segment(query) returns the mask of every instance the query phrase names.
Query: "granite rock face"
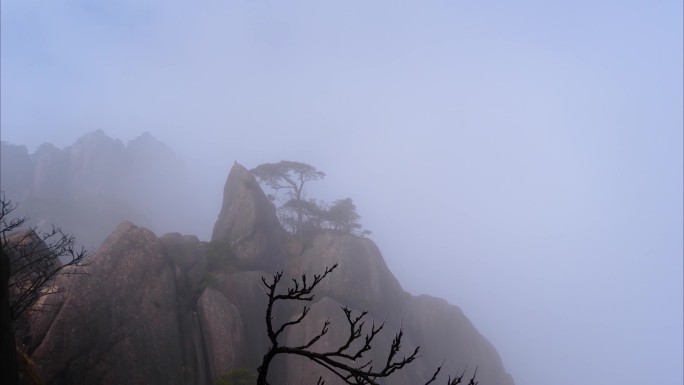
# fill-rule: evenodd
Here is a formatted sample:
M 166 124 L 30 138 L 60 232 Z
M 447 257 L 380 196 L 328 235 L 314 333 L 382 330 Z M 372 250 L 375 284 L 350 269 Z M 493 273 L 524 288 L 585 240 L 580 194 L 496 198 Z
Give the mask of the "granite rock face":
M 484 337 L 480 334 L 461 309 L 442 299 L 424 295 L 411 297 L 403 306 L 401 319 L 405 331 L 412 341 L 416 342 L 423 346 L 422 353 L 425 362 L 440 363 L 443 359 L 445 370 L 460 370 L 477 367 L 477 379 L 482 384 L 515 385 L 512 377 L 506 372 L 500 357 L 493 345 Z M 446 378 L 444 372 L 442 377 Z
M 302 254 L 289 259 L 286 271 L 288 276 L 295 277 L 299 276 L 303 273 L 310 275 L 322 273 L 326 267 L 332 267 L 336 262 L 339 267 L 320 284 L 317 292 L 319 296 L 327 296 L 358 309 L 371 311 L 381 317 L 388 313 L 394 312 L 409 295 L 403 291 L 398 281 L 388 268 L 377 246 L 369 239 L 329 230 L 319 232 L 313 239 L 310 246 L 304 250 Z
M 261 277 L 268 277 L 270 274 L 260 271 L 245 271 L 229 274 L 220 274 L 218 278 L 218 288 L 228 301 L 235 306 L 241 317 L 244 327 L 247 343 L 243 352 L 244 368 L 257 368 L 260 364 L 263 356 L 269 346 L 269 341 L 265 331 L 265 325 L 266 297 L 261 282 Z
M 179 332 L 174 275 L 166 262 L 161 244 L 152 232 L 123 222 L 105 242 L 83 274 L 63 275 L 55 283 L 62 291 L 55 303 L 59 308 L 43 338 L 32 340 L 31 355 L 46 383 L 56 384 L 87 383 L 110 384 L 133 383 L 158 383 L 181 384 L 183 364 L 178 336 Z
M 278 221 L 274 206 L 266 196 L 255 179 L 249 171 L 236 162 L 231 169 L 224 188 L 223 202 L 221 210 L 213 230 L 212 241 L 224 241 L 229 243 L 236 254 L 238 266 L 244 269 L 274 271 L 285 255 L 283 243 L 283 230 Z
M 246 342 L 242 320 L 236 307 L 228 302 L 220 292 L 208 287 L 199 298 L 197 308 L 210 370 L 211 378 L 215 380 L 221 375 L 233 370 L 244 366 L 244 354 Z
M 271 281 L 273 272 L 283 270 L 285 274 L 278 290 L 285 291 L 291 279 L 305 273 L 311 279 L 336 263 L 340 265 L 317 288 L 313 302 L 282 303 L 274 311 L 276 325 L 295 319 L 306 304 L 312 309 L 302 323 L 288 327 L 279 342 L 298 346 L 318 334 L 326 319 L 331 321 L 328 333 L 312 346 L 318 351 L 335 350 L 348 338 L 349 326 L 340 307 L 348 307 L 356 314 L 367 310 L 366 331 L 372 322 L 386 324 L 363 359 L 383 363 L 396 331 L 402 328 L 404 333 L 402 353 L 408 354 L 421 345 L 421 357 L 385 382 L 395 385 L 409 385 L 425 382 L 444 359 L 444 369 L 437 383 L 444 383 L 448 374 L 477 366 L 479 383 L 490 385 L 514 385 L 495 349 L 477 330 L 459 308 L 439 299 L 427 296 L 413 296 L 405 292 L 387 266 L 381 253 L 371 240 L 331 230 L 320 230 L 296 248 L 297 252 L 286 253 L 284 245 L 293 241 L 280 226 L 273 206 L 249 172 L 235 163 L 225 185 L 223 207 L 215 225 L 211 243 L 201 242 L 197 237 L 171 233 L 158 238 L 150 231 L 127 222 L 120 225 L 92 258 L 86 274 L 59 276 L 53 285 L 59 292 L 36 305 L 47 311 L 32 313 L 26 332 L 17 333 L 47 384 L 172 384 L 209 385 L 222 375 L 238 368 L 257 368 L 269 345 L 265 324 L 266 296 L 261 278 Z M 330 384 L 339 384 L 338 379 L 310 361 L 292 356 L 276 358 L 269 372 L 270 384 L 314 383 L 320 375 Z M 228 264 L 210 265 L 208 250 L 224 250 L 217 246 L 230 245 Z

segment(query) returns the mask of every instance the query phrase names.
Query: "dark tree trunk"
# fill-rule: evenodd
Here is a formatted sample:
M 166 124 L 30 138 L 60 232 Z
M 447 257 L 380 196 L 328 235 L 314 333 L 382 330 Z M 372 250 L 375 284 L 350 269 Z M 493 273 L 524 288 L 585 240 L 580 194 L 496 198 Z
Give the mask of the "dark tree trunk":
M 19 377 L 16 350 L 15 339 L 10 312 L 9 299 L 9 275 L 10 271 L 9 257 L 0 249 L 0 348 L 0 384 L 19 385 Z
M 257 385 L 267 385 L 267 379 L 269 366 L 275 355 L 271 349 L 264 357 L 262 364 L 258 369 Z

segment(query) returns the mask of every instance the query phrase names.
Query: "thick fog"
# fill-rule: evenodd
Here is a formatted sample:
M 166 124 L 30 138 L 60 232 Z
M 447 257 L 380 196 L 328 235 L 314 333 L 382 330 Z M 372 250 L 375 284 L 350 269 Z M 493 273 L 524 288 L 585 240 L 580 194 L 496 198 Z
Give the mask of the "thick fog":
M 126 143 L 146 131 L 167 144 L 186 163 L 196 201 L 196 235 L 207 241 L 220 208 L 223 185 L 234 160 L 250 167 L 283 159 L 310 163 L 328 174 L 324 180 L 309 184 L 306 196 L 329 201 L 349 196 L 405 291 L 440 296 L 459 306 L 495 347 L 518 385 L 623 384 L 682 385 L 683 159 L 682 5 L 680 1 L 451 1 L 411 2 L 45 1 L 5 0 L 1 11 L 1 140 L 34 148 L 46 141 L 64 148 L 85 133 L 100 129 Z

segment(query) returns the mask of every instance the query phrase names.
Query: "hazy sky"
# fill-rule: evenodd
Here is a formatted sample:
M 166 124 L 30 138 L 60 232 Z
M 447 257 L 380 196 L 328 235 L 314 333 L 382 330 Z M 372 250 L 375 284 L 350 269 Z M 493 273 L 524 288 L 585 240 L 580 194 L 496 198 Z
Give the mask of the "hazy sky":
M 673 0 L 615 1 L 289 1 L 121 1 L 3 0 L 1 7 L 1 139 L 34 147 L 46 140 L 62 147 L 95 128 L 127 142 L 147 130 L 182 156 L 197 179 L 197 191 L 211 215 L 197 235 L 206 240 L 219 209 L 223 184 L 234 159 L 248 166 L 285 159 L 310 162 L 329 176 L 309 189 L 309 196 L 329 200 L 351 196 L 391 268 L 407 291 L 441 296 L 462 307 L 481 332 L 492 341 L 518 385 L 629 384 L 682 385 L 683 326 L 683 76 L 682 2 Z

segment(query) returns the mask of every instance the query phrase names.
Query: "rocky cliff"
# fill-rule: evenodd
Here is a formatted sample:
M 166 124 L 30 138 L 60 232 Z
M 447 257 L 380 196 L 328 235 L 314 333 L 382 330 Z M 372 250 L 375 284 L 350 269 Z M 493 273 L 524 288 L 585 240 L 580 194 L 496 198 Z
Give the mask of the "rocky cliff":
M 90 248 L 96 248 L 123 220 L 129 220 L 159 233 L 171 231 L 192 231 L 197 216 L 193 210 L 196 202 L 188 176 L 182 163 L 164 143 L 145 133 L 125 144 L 119 140 L 108 137 L 103 131 L 99 130 L 84 135 L 69 146 L 60 149 L 49 143 L 40 146 L 31 154 L 26 147 L 2 142 L 0 146 L 0 186 L 7 198 L 19 205 L 18 213 L 29 217 L 32 225 L 58 224 L 67 232 L 75 235 L 78 241 Z
M 368 239 L 332 231 L 321 231 L 298 247 L 286 249 L 285 244 L 292 241 L 278 224 L 274 208 L 250 173 L 239 164 L 235 164 L 229 174 L 224 191 L 223 207 L 215 225 L 212 242 L 201 242 L 195 237 L 173 233 L 158 237 L 146 229 L 124 221 L 107 239 L 81 274 L 62 274 L 55 283 L 59 291 L 36 306 L 44 311 L 31 313 L 18 332 L 18 340 L 34 361 L 47 384 L 212 384 L 223 375 L 237 368 L 256 368 L 268 346 L 264 322 L 266 299 L 260 278 L 282 269 L 289 276 L 318 273 L 335 263 L 340 265 L 318 288 L 311 312 L 302 324 L 292 327 L 284 337 L 286 343 L 297 344 L 318 333 L 325 319 L 331 319 L 330 332 L 316 344 L 316 348 L 331 346 L 349 332 L 340 305 L 358 311 L 368 311 L 371 318 L 386 322 L 386 331 L 379 336 L 371 356 L 381 359 L 397 329 L 402 326 L 406 336 L 405 349 L 421 345 L 421 358 L 386 382 L 399 385 L 423 383 L 444 359 L 445 372 L 477 367 L 480 385 L 514 385 L 495 349 L 474 327 L 459 308 L 439 299 L 407 294 L 388 268 L 378 248 Z M 270 373 L 270 382 L 275 385 L 313 383 L 322 374 L 328 385 L 341 383 L 310 362 L 292 357 L 286 357 L 276 362 Z M 288 320 L 300 310 L 298 305 L 279 309 L 278 320 Z

